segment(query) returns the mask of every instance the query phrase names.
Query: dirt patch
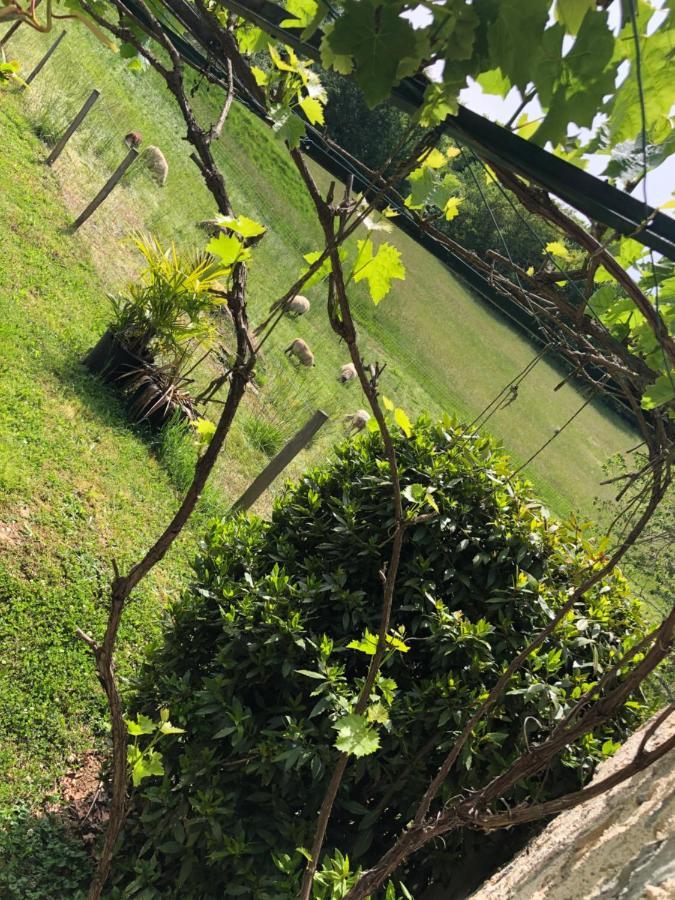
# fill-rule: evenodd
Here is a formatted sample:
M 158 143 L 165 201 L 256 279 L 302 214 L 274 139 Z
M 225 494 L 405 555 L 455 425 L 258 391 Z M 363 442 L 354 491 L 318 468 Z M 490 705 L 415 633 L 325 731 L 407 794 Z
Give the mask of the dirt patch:
M 55 789 L 58 799 L 46 805 L 46 812 L 66 816 L 72 825 L 80 834 L 84 843 L 90 843 L 96 840 L 102 831 L 107 821 L 107 805 L 108 799 L 101 773 L 102 765 L 102 755 L 95 751 L 86 751 L 73 759 L 72 768 L 58 781 Z
M 675 900 L 675 751 L 671 751 L 651 766 L 604 794 L 559 816 L 507 866 L 472 895 L 472 900 Z M 639 748 L 646 726 L 628 740 L 617 754 L 599 766 L 594 781 L 601 780 L 629 763 Z M 675 734 L 675 712 L 658 729 L 649 742 L 650 750 Z

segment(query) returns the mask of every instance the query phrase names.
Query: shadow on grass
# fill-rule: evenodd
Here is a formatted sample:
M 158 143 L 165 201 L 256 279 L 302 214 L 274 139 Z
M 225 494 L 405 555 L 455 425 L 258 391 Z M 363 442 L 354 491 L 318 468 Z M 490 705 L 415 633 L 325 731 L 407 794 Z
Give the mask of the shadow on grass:
M 66 815 L 53 813 L 36 813 L 21 804 L 8 811 L 0 811 L 0 896 L 5 900 L 52 900 L 57 897 L 78 900 L 85 897 L 93 869 L 93 862 L 87 845 Z
M 133 422 L 130 418 L 125 400 L 121 391 L 89 372 L 80 359 L 75 358 L 68 362 L 52 366 L 53 373 L 62 383 L 66 383 L 86 406 L 99 424 L 113 429 L 126 431 L 142 442 L 162 466 L 174 488 L 181 496 L 185 494 L 191 483 L 198 454 L 197 447 L 190 427 L 177 416 L 160 430 L 153 428 L 146 422 Z M 220 518 L 227 514 L 228 508 L 215 489 L 207 485 L 199 501 L 196 513 L 204 521 L 215 517 Z

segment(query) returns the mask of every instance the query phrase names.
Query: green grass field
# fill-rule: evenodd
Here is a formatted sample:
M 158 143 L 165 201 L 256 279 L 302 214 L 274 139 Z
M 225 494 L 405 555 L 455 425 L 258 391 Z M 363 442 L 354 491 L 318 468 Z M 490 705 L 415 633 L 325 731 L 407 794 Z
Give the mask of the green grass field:
M 171 168 L 166 188 L 158 190 L 141 171 L 83 228 L 82 237 L 92 246 L 95 265 L 108 290 L 133 273 L 136 260 L 123 241 L 133 228 L 145 227 L 184 246 L 205 243 L 195 223 L 214 213 L 214 206 L 189 156 L 182 122 L 171 97 L 151 71 L 135 75 L 82 30 L 73 27 L 55 57 L 25 97 L 27 112 L 37 132 L 52 140 L 94 85 L 102 89 L 102 98 L 69 152 L 56 166 L 68 206 L 77 213 L 124 154 L 121 136 L 132 128 L 163 150 Z M 396 232 L 386 237 L 399 247 L 409 275 L 376 310 L 359 290 L 354 292 L 354 305 L 366 357 L 388 362 L 382 389 L 413 415 L 423 409 L 452 412 L 471 420 L 528 362 L 537 350 L 490 307 L 467 292 L 445 268 L 405 235 Z M 310 200 L 286 154 L 268 128 L 235 103 L 216 151 L 237 210 L 265 223 L 270 230 L 255 256 L 250 279 L 251 320 L 260 321 L 271 302 L 298 276 L 304 253 L 319 247 L 318 230 Z M 339 390 L 334 375 L 348 356 L 328 329 L 323 309 L 324 287 L 311 289 L 312 312 L 298 323 L 284 322 L 270 342 L 262 365 L 266 388 L 250 413 L 267 417 L 287 437 L 319 406 L 335 417 L 364 405 L 354 385 Z M 537 459 L 528 470 L 542 498 L 562 515 L 574 509 L 590 515 L 604 460 L 636 442 L 630 429 L 605 407 L 590 405 Z M 492 418 L 489 425 L 518 463 L 527 459 L 584 401 L 575 385 L 552 392 L 563 376 L 553 364 L 543 362 L 522 386 L 518 402 Z M 304 336 L 316 354 L 317 368 L 296 374 L 278 352 L 296 336 Z M 46 47 L 49 39 L 25 31 L 11 43 L 12 50 L 28 69 Z M 265 461 L 248 445 L 244 456 L 250 463 L 238 474 L 229 469 L 221 478 L 225 492 L 246 481 Z M 207 123 L 219 104 L 215 90 L 200 86 L 196 103 Z M 314 455 L 321 458 L 337 437 L 334 424 L 315 441 Z M 237 430 L 234 439 L 247 446 Z
M 165 448 L 166 466 L 159 461 L 143 429 L 130 427 L 116 396 L 84 372 L 78 361 L 106 327 L 107 295 L 135 273 L 138 263 L 126 239 L 134 228 L 146 228 L 187 248 L 205 240 L 194 224 L 215 212 L 190 158 L 178 114 L 150 72 L 137 76 L 73 25 L 66 40 L 29 92 L 0 95 L 2 253 L 0 259 L 0 637 L 0 802 L 40 798 L 65 766 L 66 755 L 91 745 L 92 735 L 101 732 L 103 704 L 87 650 L 73 637 L 76 626 L 99 635 L 106 611 L 98 589 L 108 581 L 112 557 L 123 565 L 136 558 L 164 525 L 178 501 L 176 488 L 184 483 L 192 450 L 183 440 Z M 366 357 L 388 362 L 383 390 L 412 415 L 424 409 L 472 418 L 532 357 L 536 350 L 409 239 L 393 234 L 408 270 L 408 278 L 375 310 L 362 292 L 353 299 Z M 312 312 L 300 322 L 284 321 L 268 345 L 261 366 L 261 395 L 249 396 L 219 467 L 209 502 L 226 507 L 268 459 L 254 423 L 266 421 L 283 440 L 318 406 L 334 417 L 290 472 L 325 457 L 340 433 L 339 415 L 364 405 L 355 385 L 341 388 L 334 377 L 347 355 L 326 326 L 322 287 L 311 289 Z M 217 153 L 228 176 L 237 210 L 264 222 L 270 230 L 255 257 L 250 279 L 250 305 L 254 323 L 298 273 L 305 253 L 318 247 L 318 230 L 302 184 L 268 129 L 235 105 Z M 589 515 L 605 458 L 636 442 L 630 430 L 601 407 L 590 406 L 537 460 L 530 473 L 542 497 L 560 514 L 576 508 Z M 489 423 L 516 460 L 525 460 L 583 401 L 575 386 L 552 392 L 561 377 L 555 366 L 542 362 L 521 389 L 519 401 Z M 120 646 L 120 671 L 127 676 L 156 627 L 162 606 L 184 583 L 200 524 L 199 518 L 127 609 Z M 146 144 L 160 145 L 170 162 L 169 182 L 161 191 L 139 170 L 74 238 L 66 227 L 125 153 L 121 138 L 128 130 L 141 130 Z M 46 148 L 95 85 L 104 93 L 88 123 L 51 173 L 42 164 Z M 7 48 L 29 70 L 51 40 L 22 30 Z M 317 355 L 316 369 L 296 372 L 279 352 L 297 335 L 306 338 Z M 203 97 L 202 112 L 214 108 L 214 99 Z M 269 509 L 269 496 L 258 507 Z

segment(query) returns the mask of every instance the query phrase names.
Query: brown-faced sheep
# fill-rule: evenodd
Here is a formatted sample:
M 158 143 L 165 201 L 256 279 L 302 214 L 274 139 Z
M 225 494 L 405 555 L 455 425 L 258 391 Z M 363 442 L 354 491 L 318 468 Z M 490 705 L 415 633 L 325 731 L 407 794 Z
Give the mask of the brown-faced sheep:
M 367 410 L 359 409 L 355 414 L 347 414 L 343 419 L 346 434 L 349 436 L 353 433 L 362 431 L 371 417 Z
M 310 367 L 315 365 L 315 359 L 313 354 L 304 340 L 298 338 L 294 340 L 292 344 L 284 351 L 289 358 L 294 357 L 300 365 Z

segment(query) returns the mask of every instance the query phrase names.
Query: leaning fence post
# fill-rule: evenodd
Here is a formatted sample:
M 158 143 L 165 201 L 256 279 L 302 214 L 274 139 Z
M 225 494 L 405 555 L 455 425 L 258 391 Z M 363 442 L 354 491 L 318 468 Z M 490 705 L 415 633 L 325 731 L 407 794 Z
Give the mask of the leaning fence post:
M 69 140 L 77 129 L 81 124 L 94 104 L 100 96 L 100 90 L 94 89 L 53 149 L 45 161 L 46 165 L 51 166 L 60 155 Z
M 16 32 L 23 22 L 24 21 L 20 19 L 16 21 L 0 39 L 0 48 L 2 48 Z M 41 4 L 41 0 L 36 0 L 32 10 L 34 10 Z
M 327 414 L 321 410 L 317 410 L 311 418 L 291 439 L 254 480 L 231 508 L 230 512 L 242 511 L 248 509 L 264 492 L 318 431 L 329 418 Z
M 78 217 L 71 227 L 71 231 L 77 231 L 87 220 L 112 191 L 124 174 L 134 161 L 138 155 L 138 149 L 131 147 L 125 158 L 110 178 L 99 192 Z
M 46 64 L 61 42 L 66 35 L 66 31 L 64 30 L 48 50 L 29 75 L 25 79 L 26 84 L 30 84 L 35 78 Z

